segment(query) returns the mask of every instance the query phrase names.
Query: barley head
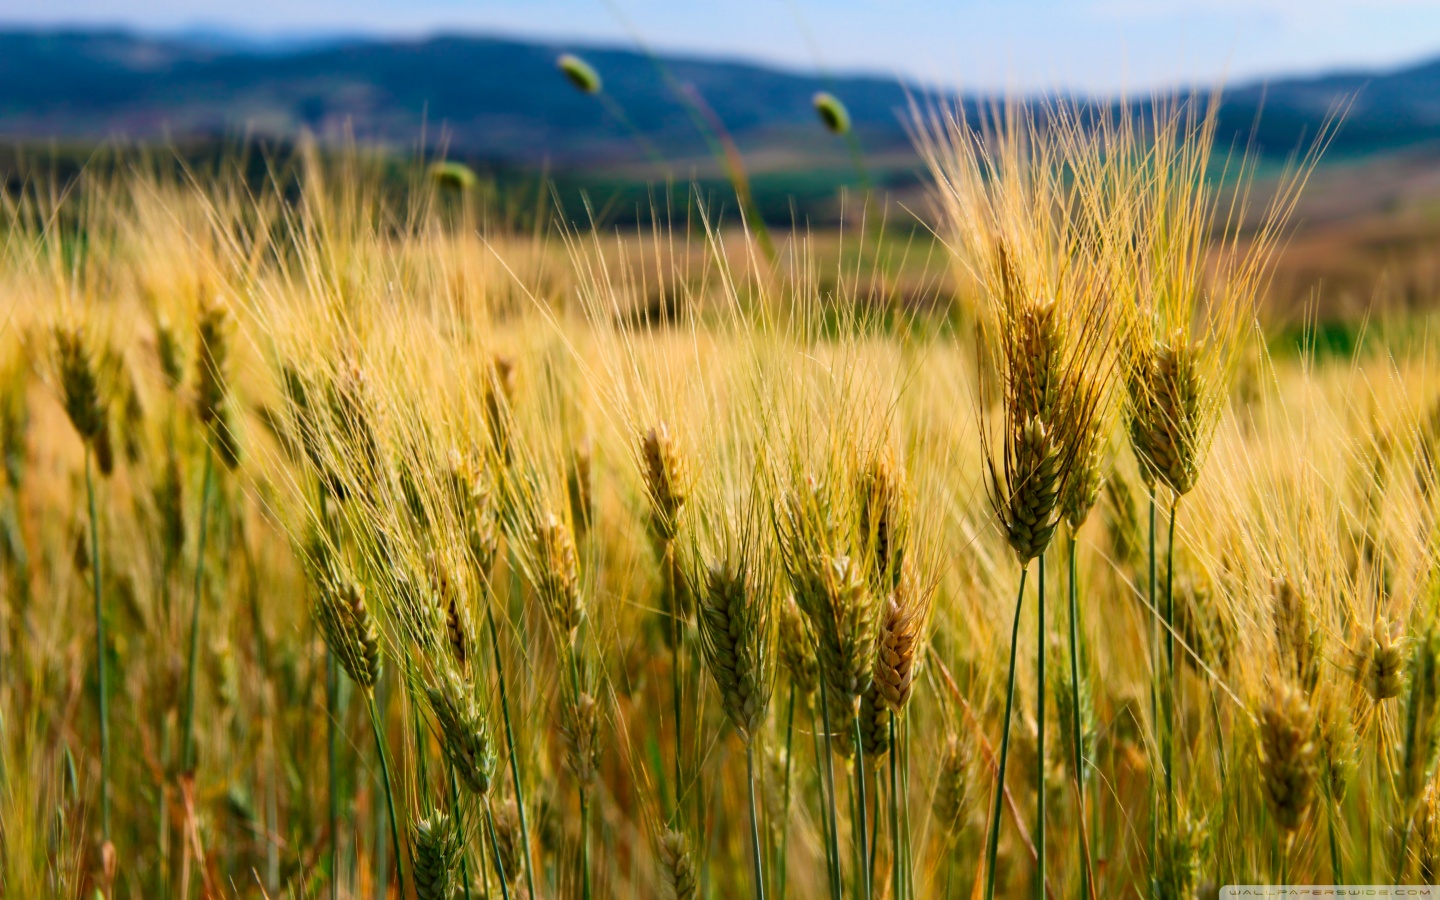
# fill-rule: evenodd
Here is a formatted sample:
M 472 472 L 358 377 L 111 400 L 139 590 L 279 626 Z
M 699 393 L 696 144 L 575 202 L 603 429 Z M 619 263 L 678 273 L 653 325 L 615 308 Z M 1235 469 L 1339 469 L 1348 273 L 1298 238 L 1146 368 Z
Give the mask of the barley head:
M 1440 752 L 1440 632 L 1433 629 L 1417 642 L 1412 656 L 1409 677 L 1409 695 L 1405 724 L 1404 762 L 1399 787 L 1400 796 L 1408 813 L 1413 811 L 1434 772 L 1437 756 Z
M 937 825 L 948 842 L 953 842 L 965 826 L 976 800 L 974 793 L 974 748 L 970 739 L 951 732 L 947 738 L 938 764 L 937 779 L 932 806 Z
M 66 413 L 75 430 L 85 442 L 93 447 L 104 435 L 108 435 L 108 418 L 107 405 L 101 394 L 97 360 L 87 343 L 84 331 L 78 326 L 70 328 L 58 325 L 53 331 L 59 380 Z
M 474 692 L 458 672 L 449 671 L 439 679 L 439 683 L 425 689 L 428 703 L 437 721 L 441 749 L 460 783 L 471 793 L 482 798 L 489 795 L 497 763 L 495 746 L 484 715 L 474 697 Z
M 863 543 L 872 568 L 872 578 L 875 589 L 883 593 L 895 588 L 900 579 L 906 550 L 906 492 L 899 466 L 888 452 L 875 456 L 860 473 L 856 492 L 859 504 L 859 538 Z
M 599 720 L 598 706 L 594 698 L 584 691 L 578 691 L 564 700 L 559 735 L 565 751 L 565 764 L 574 776 L 581 790 L 588 790 L 595 782 L 600 761 Z
M 185 364 L 183 344 L 169 320 L 162 316 L 156 321 L 156 351 L 160 370 L 167 387 L 173 391 L 178 390 L 183 381 Z
M 873 677 L 876 689 L 886 705 L 898 715 L 903 714 L 910 698 L 918 665 L 924 620 L 924 601 L 915 595 L 922 590 L 912 577 L 907 574 L 887 599 L 881 613 Z
M 1399 695 L 1403 687 L 1405 651 L 1402 623 L 1397 620 L 1393 622 L 1378 614 L 1373 624 L 1360 639 L 1359 645 L 1353 652 L 1351 670 L 1358 684 L 1362 686 L 1373 702 L 1377 704 Z
M 662 545 L 674 539 L 679 527 L 681 514 L 687 498 L 688 476 L 685 460 L 677 443 L 665 423 L 661 422 L 647 431 L 640 440 L 640 450 L 645 486 L 651 509 L 651 527 L 656 540 Z
M 583 613 L 583 601 L 580 590 L 577 551 L 569 528 L 551 512 L 536 526 L 534 538 L 535 558 L 535 588 L 549 619 L 557 634 L 563 636 L 573 645 Z
M 1173 829 L 1168 829 L 1161 839 L 1155 877 L 1159 887 L 1158 896 L 1169 898 L 1190 898 L 1195 897 L 1205 835 L 1203 823 L 1195 821 L 1187 811 L 1181 811 L 1178 815 Z
M 461 837 L 449 816 L 442 812 L 437 811 L 412 823 L 411 836 L 413 878 L 417 900 L 451 900 L 456 895 L 459 885 L 458 874 L 462 850 Z
M 1061 484 L 1063 452 L 1054 429 L 1040 419 L 1031 417 L 1017 424 L 1007 445 L 1006 477 L 1003 482 L 995 470 L 991 470 L 992 497 L 996 498 L 996 510 L 1006 537 L 1023 565 L 1045 551 L 1060 520 L 1059 499 Z
M 1149 481 L 1158 478 L 1182 497 L 1192 489 L 1198 476 L 1202 453 L 1201 440 L 1206 424 L 1202 419 L 1208 414 L 1204 393 L 1206 389 L 1199 363 L 1199 348 L 1190 343 L 1179 331 L 1133 359 L 1129 389 L 1131 409 L 1130 430 L 1132 445 Z
M 777 644 L 779 662 L 788 675 L 797 695 L 803 699 L 813 694 L 817 683 L 817 664 L 814 651 L 814 645 L 803 617 L 792 596 L 787 598 L 779 607 L 779 624 Z
M 202 424 L 212 427 L 220 421 L 221 410 L 226 404 L 228 388 L 227 384 L 228 368 L 233 323 L 227 307 L 218 301 L 205 304 L 201 309 L 198 322 L 196 398 L 196 412 Z
M 748 743 L 764 718 L 773 684 L 772 637 L 772 586 L 750 561 L 738 562 L 727 559 L 710 565 L 704 576 L 705 583 L 700 598 L 698 629 L 706 665 L 721 695 L 722 706 L 732 723 Z
M 890 740 L 889 729 L 891 710 L 877 688 L 877 684 L 873 681 L 861 696 L 858 715 L 861 740 L 867 765 L 875 766 L 890 748 Z
M 372 690 L 379 677 L 382 659 L 379 629 L 366 604 L 364 590 L 360 585 L 348 579 L 336 580 L 326 578 L 320 583 L 314 614 L 326 643 L 351 679 L 364 690 Z
M 670 900 L 694 900 L 698 895 L 698 882 L 696 869 L 688 841 L 683 832 L 672 829 L 665 831 L 659 841 L 659 851 L 663 889 L 662 896 Z
M 1312 617 L 1307 600 L 1289 578 L 1281 578 L 1274 585 L 1274 626 L 1281 664 L 1287 669 L 1287 676 L 1292 679 L 1309 695 L 1315 688 L 1319 675 L 1319 650 L 1320 632 Z
M 1260 766 L 1262 789 L 1267 804 L 1281 830 L 1288 834 L 1298 828 L 1310 805 L 1317 776 L 1315 715 L 1302 690 L 1287 681 L 1280 684 L 1262 706 L 1260 718 Z

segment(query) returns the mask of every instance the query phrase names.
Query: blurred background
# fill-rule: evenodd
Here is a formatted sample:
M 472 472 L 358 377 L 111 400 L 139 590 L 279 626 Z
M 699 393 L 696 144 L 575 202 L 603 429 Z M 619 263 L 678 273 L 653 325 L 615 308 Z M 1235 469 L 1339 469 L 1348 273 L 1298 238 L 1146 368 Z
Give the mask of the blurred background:
M 871 189 L 890 232 L 925 236 L 919 164 L 907 130 L 912 108 L 957 101 L 979 105 L 1004 96 L 1077 95 L 1092 103 L 1143 102 L 1154 93 L 1224 87 L 1221 146 L 1253 149 L 1276 172 L 1339 109 L 1346 118 L 1306 198 L 1277 283 L 1275 307 L 1283 317 L 1351 321 L 1383 306 L 1422 305 L 1440 294 L 1440 5 L 1419 0 L 744 0 L 680 3 L 657 0 L 256 0 L 234 3 L 139 0 L 121 5 L 99 0 L 0 1 L 0 178 L 10 191 L 41 178 L 61 186 L 83 167 L 113 165 L 141 153 L 195 172 L 214 165 L 247 165 L 256 179 L 275 178 L 275 162 L 312 137 L 321 154 L 365 148 L 403 184 L 409 173 L 440 158 L 466 163 L 492 198 L 522 226 L 555 201 L 575 220 L 620 228 L 642 224 L 670 201 L 666 183 L 734 200 L 725 160 L 741 159 L 760 213 L 774 228 L 830 229 L 867 206 L 854 198 Z M 846 136 L 824 130 L 812 102 L 819 90 L 837 96 L 854 126 Z M 581 91 L 556 68 L 562 53 L 577 54 L 595 70 L 598 91 Z

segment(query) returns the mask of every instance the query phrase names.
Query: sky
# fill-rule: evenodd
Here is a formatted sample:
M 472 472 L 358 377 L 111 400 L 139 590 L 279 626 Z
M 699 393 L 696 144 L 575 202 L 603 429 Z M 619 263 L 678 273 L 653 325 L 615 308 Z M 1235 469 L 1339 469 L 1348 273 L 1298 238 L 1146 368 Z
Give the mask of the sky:
M 1389 68 L 1440 54 L 1440 0 L 688 0 L 246 0 L 242 3 L 153 0 L 0 0 L 0 28 L 70 25 L 121 26 L 148 32 L 219 30 L 266 36 L 355 34 L 410 38 L 443 32 L 486 33 L 542 39 L 559 45 L 591 43 L 632 46 L 639 40 L 652 49 L 758 61 L 804 71 L 867 72 L 964 89 L 1064 89 L 1106 93 L 1218 81 L 1237 82 L 1345 68 Z

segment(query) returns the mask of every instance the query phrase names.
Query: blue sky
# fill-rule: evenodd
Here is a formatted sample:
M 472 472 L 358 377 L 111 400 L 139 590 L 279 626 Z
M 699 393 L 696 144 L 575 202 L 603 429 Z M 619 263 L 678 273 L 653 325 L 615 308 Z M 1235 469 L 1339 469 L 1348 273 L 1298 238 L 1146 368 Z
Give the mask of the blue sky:
M 1440 0 L 713 0 L 246 0 L 242 3 L 159 0 L 0 0 L 0 25 L 108 24 L 162 31 L 217 27 L 261 34 L 356 32 L 389 35 L 423 35 L 442 31 L 493 32 L 564 42 L 632 43 L 637 35 L 654 48 L 757 60 L 807 70 L 866 71 L 967 88 L 1069 88 L 1107 92 L 1224 79 L 1232 82 L 1287 73 L 1309 73 L 1340 67 L 1389 67 L 1440 54 Z

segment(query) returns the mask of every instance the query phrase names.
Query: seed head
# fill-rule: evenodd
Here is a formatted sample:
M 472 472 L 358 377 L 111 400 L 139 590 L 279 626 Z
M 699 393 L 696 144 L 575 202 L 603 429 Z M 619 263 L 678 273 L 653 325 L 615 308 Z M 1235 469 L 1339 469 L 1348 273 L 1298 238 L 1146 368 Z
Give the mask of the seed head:
M 779 613 L 778 654 L 780 663 L 788 675 L 798 695 L 803 699 L 814 693 L 817 681 L 817 665 L 813 648 L 813 643 L 804 620 L 792 596 L 780 604 Z
M 565 764 L 575 777 L 582 792 L 593 785 L 598 771 L 600 751 L 599 742 L 599 713 L 596 701 L 587 693 L 580 691 L 565 701 L 559 734 L 565 750 Z
M 556 65 L 570 83 L 578 90 L 587 94 L 598 94 L 603 86 L 601 78 L 596 70 L 586 61 L 575 55 L 567 53 L 561 55 L 557 58 Z
M 320 584 L 314 614 L 326 643 L 351 679 L 364 690 L 372 690 L 379 677 L 382 659 L 379 630 L 367 607 L 363 587 L 352 581 L 326 578 Z
M 645 485 L 651 508 L 651 529 L 657 541 L 662 545 L 674 539 L 687 496 L 687 474 L 685 462 L 677 443 L 663 422 L 647 431 L 641 441 L 640 449 Z
M 890 748 L 889 730 L 891 710 L 877 689 L 876 683 L 872 682 L 862 695 L 859 706 L 860 735 L 867 765 L 875 765 Z
M 1411 661 L 1409 698 L 1405 723 L 1404 765 L 1400 782 L 1400 795 L 1408 813 L 1413 811 L 1432 776 L 1440 749 L 1440 632 L 1433 630 L 1417 642 Z
M 493 448 L 502 464 L 508 467 L 512 461 L 511 440 L 511 410 L 515 389 L 515 363 L 511 358 L 497 354 L 493 360 L 490 374 L 485 387 L 485 407 L 486 421 Z
M 1358 741 L 1347 703 L 1342 702 L 1337 691 L 1325 690 L 1318 701 L 1318 735 L 1321 785 L 1332 805 L 1343 801 L 1356 770 L 1358 755 Z
M 1176 332 L 1166 341 L 1136 355 L 1132 362 L 1129 383 L 1131 442 L 1148 481 L 1161 480 L 1180 496 L 1192 490 L 1198 476 L 1201 459 L 1205 386 L 1199 368 L 1199 349 L 1187 342 L 1183 334 Z
M 1158 896 L 1170 898 L 1195 898 L 1204 838 L 1203 824 L 1192 819 L 1188 812 L 1182 812 L 1177 818 L 1174 828 L 1161 838 L 1159 858 L 1157 864 L 1156 879 L 1160 888 Z
M 1304 597 L 1289 579 L 1279 579 L 1275 584 L 1273 610 L 1276 636 L 1281 662 L 1290 677 L 1309 695 L 1315 688 L 1319 675 L 1318 655 L 1320 632 L 1312 617 Z
M 488 796 L 497 764 L 494 743 L 483 713 L 474 697 L 474 692 L 459 673 L 452 670 L 441 677 L 438 684 L 427 688 L 426 696 L 438 724 L 441 749 L 461 784 L 471 793 L 482 798 Z
M 1403 685 L 1403 671 L 1405 651 L 1402 623 L 1397 620 L 1392 622 L 1378 615 L 1367 633 L 1362 635 L 1358 646 L 1353 652 L 1351 672 L 1375 704 L 1400 695 Z
M 1260 718 L 1260 767 L 1264 797 L 1280 829 L 1287 834 L 1296 830 L 1310 805 L 1317 776 L 1315 732 L 1315 716 L 1301 689 L 1283 681 L 1263 705 Z
M 821 91 L 813 95 L 812 103 L 818 116 L 825 128 L 833 134 L 844 135 L 850 131 L 851 125 L 851 118 L 847 108 L 838 98 L 827 92 Z
M 184 512 L 184 483 L 178 451 L 170 445 L 167 449 L 165 465 L 153 490 L 155 507 L 159 520 L 159 530 L 168 563 L 173 566 L 180 561 L 186 538 L 186 522 Z
M 1062 513 L 1072 532 L 1084 524 L 1098 498 L 1103 481 L 1103 454 L 1105 447 L 1105 436 L 1099 417 L 1091 417 L 1080 435 L 1080 441 L 1073 456 L 1071 477 L 1066 483 L 1061 501 Z
M 857 487 L 860 537 L 872 567 L 872 582 L 876 590 L 885 593 L 895 588 L 900 578 L 906 549 L 905 492 L 899 467 L 887 453 L 876 456 L 859 475 Z
M 907 576 L 887 599 L 881 614 L 873 678 L 877 690 L 886 705 L 898 715 L 903 714 L 912 692 L 914 677 L 918 667 L 918 657 L 924 624 L 922 602 L 915 597 L 920 588 Z
M 413 856 L 413 879 L 418 900 L 452 900 L 458 889 L 457 873 L 461 854 L 460 836 L 449 817 L 442 812 L 437 811 L 428 816 L 417 820 L 412 824 L 411 841 Z
M 1134 494 L 1129 484 L 1119 472 L 1115 471 L 1104 482 L 1104 519 L 1111 547 L 1116 560 L 1124 567 L 1134 567 L 1144 556 L 1139 518 L 1135 506 Z
M 156 323 L 156 349 L 159 367 L 167 387 L 173 391 L 178 390 L 183 381 L 185 364 L 183 344 L 167 317 L 161 316 Z
M 770 585 L 754 575 L 748 565 L 727 561 L 710 565 L 705 576 L 705 588 L 699 609 L 698 628 L 706 664 L 718 688 L 726 714 L 745 740 L 749 741 L 764 718 L 773 682 L 773 669 L 770 662 Z
M 567 474 L 567 485 L 573 521 L 575 525 L 577 540 L 583 541 L 593 519 L 592 474 L 593 449 L 591 440 L 587 437 L 578 442 L 571 455 L 569 468 Z
M 953 842 L 963 828 L 971 812 L 974 800 L 973 789 L 973 744 L 967 739 L 951 732 L 947 738 L 939 763 L 932 810 L 938 825 L 948 842 Z
M 663 888 L 662 896 L 669 900 L 693 900 L 698 894 L 698 883 L 695 867 L 686 837 L 682 831 L 669 829 L 660 837 L 659 850 Z
M 473 188 L 478 183 L 474 171 L 462 163 L 453 161 L 437 161 L 430 166 L 428 172 L 433 183 L 443 190 L 462 193 Z
M 1003 484 L 997 473 L 992 469 L 992 496 L 1003 499 L 997 501 L 997 512 L 1007 539 L 1023 565 L 1035 558 L 1047 547 L 1059 522 L 1059 500 L 1062 451 L 1053 429 L 1037 418 L 1028 418 L 1015 430 L 1007 448 L 1007 477 Z
M 199 314 L 197 349 L 196 411 L 202 424 L 213 427 L 221 422 L 221 410 L 225 407 L 228 393 L 227 379 L 230 348 L 233 325 L 228 309 L 222 303 L 215 301 L 204 305 Z
M 556 632 L 573 644 L 583 612 L 583 602 L 580 591 L 577 552 L 569 528 L 551 512 L 545 516 L 535 531 L 535 589 Z
M 103 435 L 108 435 L 107 406 L 101 395 L 96 358 L 86 342 L 86 336 L 79 326 L 71 327 L 57 326 L 54 331 L 57 365 L 66 414 L 80 437 L 93 448 Z

